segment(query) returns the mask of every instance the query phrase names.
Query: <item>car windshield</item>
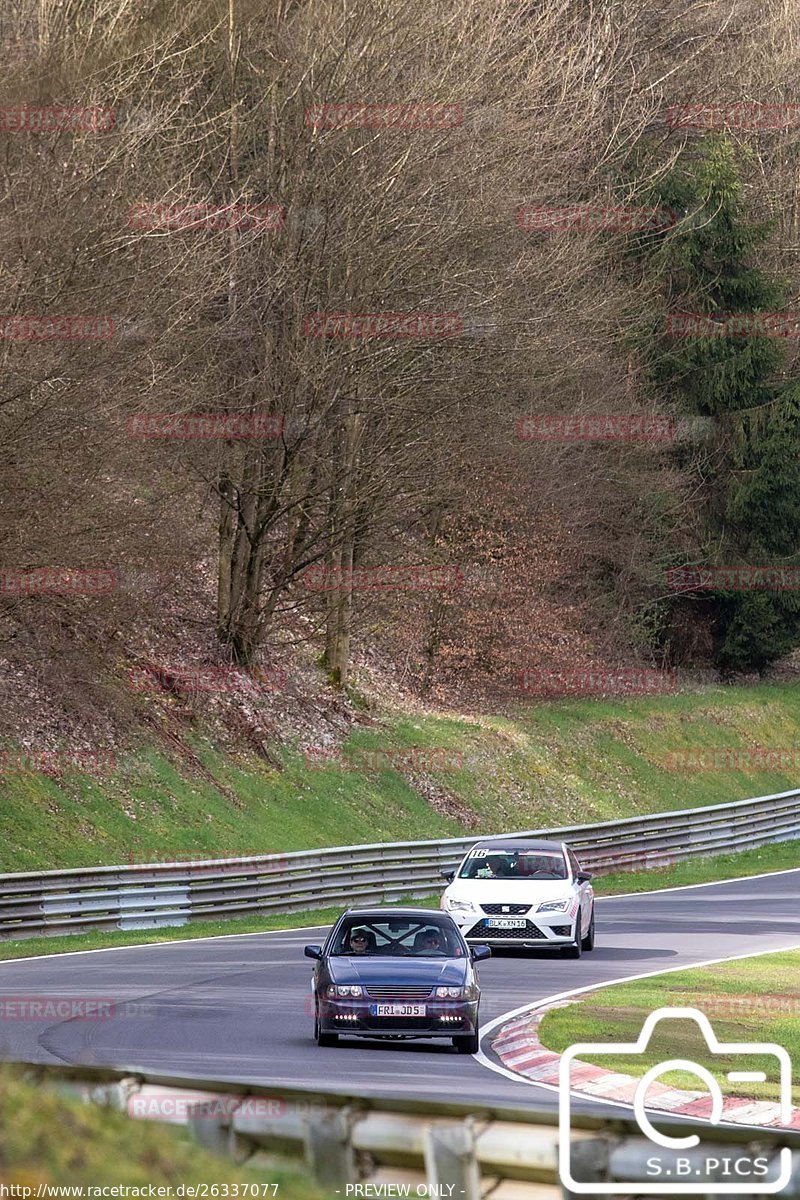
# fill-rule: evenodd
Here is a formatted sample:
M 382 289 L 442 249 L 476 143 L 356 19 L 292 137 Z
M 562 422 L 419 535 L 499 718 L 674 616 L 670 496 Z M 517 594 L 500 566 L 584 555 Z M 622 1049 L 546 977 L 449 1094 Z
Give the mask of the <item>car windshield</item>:
M 471 879 L 567 880 L 568 876 L 566 863 L 563 853 L 556 851 L 541 851 L 522 848 L 506 848 L 497 851 L 490 848 L 474 847 L 461 866 L 458 878 Z
M 455 926 L 433 917 L 426 918 L 348 919 L 338 929 L 330 954 L 338 956 L 346 955 L 359 956 L 402 956 L 447 958 L 464 956 L 464 950 Z

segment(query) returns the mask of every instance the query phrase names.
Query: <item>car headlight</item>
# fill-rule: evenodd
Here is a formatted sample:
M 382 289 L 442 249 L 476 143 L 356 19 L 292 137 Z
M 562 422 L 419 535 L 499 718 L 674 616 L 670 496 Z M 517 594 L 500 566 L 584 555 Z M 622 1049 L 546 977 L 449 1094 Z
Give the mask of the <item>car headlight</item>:
M 447 901 L 448 908 L 451 912 L 458 913 L 472 913 L 475 911 L 475 907 L 471 901 L 451 899 Z
M 327 989 L 328 998 L 361 997 L 363 994 L 363 988 L 359 985 L 329 985 Z
M 460 987 L 437 987 L 435 991 L 436 997 L 440 999 L 458 999 L 463 998 L 463 989 Z
M 561 900 L 548 902 L 538 906 L 537 912 L 562 912 L 569 907 L 571 900 L 571 896 Z

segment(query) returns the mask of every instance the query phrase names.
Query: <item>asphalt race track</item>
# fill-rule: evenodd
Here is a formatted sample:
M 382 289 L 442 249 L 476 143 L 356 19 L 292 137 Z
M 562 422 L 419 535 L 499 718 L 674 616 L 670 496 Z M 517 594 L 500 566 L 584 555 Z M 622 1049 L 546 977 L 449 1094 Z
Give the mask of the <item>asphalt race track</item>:
M 309 1006 L 311 962 L 303 957 L 303 945 L 323 938 L 320 930 L 304 929 L 0 963 L 0 998 L 101 997 L 117 1002 L 110 1019 L 53 1021 L 9 1019 L 0 1020 L 0 1058 L 31 1062 L 91 1063 L 265 1084 L 354 1089 L 364 1094 L 421 1096 L 553 1109 L 556 1098 L 550 1090 L 509 1079 L 444 1043 L 342 1041 L 338 1047 L 321 1049 L 314 1044 Z M 706 886 L 597 901 L 598 949 L 576 961 L 544 952 L 500 953 L 481 966 L 483 1025 L 518 1007 L 574 988 L 713 959 L 800 944 L 800 874 L 800 870 Z M 586 1101 L 586 1110 L 599 1114 L 604 1106 Z

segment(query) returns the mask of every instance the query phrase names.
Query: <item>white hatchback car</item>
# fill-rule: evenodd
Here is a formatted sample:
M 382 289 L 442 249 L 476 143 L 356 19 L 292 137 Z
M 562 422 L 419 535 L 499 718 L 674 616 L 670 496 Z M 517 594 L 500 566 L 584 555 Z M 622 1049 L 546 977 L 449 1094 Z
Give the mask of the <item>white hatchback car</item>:
M 479 841 L 469 850 L 456 871 L 443 871 L 442 875 L 451 881 L 441 899 L 441 908 L 452 916 L 467 941 L 490 945 L 527 948 L 556 947 L 569 957 L 580 957 L 583 950 L 593 950 L 595 943 L 594 897 L 590 873 L 582 870 L 574 854 L 565 843 L 518 838 Z

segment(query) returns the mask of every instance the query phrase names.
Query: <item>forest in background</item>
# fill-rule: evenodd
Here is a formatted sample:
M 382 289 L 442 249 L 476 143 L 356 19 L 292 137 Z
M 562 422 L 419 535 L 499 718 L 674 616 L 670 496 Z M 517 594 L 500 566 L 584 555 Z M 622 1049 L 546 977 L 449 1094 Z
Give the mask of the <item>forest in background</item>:
M 731 314 L 791 313 L 798 282 L 798 34 L 790 2 L 641 3 L 637 0 L 459 0 L 443 14 L 420 4 L 282 0 L 7 0 L 0 22 L 3 51 L 0 236 L 4 291 L 0 417 L 2 492 L 0 629 L 5 734 L 36 718 L 53 738 L 144 714 L 143 693 L 197 690 L 198 672 L 237 668 L 268 689 L 323 671 L 333 706 L 372 686 L 425 703 L 487 708 L 520 699 L 519 671 L 559 680 L 565 672 L 643 668 L 722 673 L 763 671 L 800 642 L 793 588 L 670 587 L 670 570 L 747 566 L 793 569 L 800 546 L 795 333 L 669 337 L 671 313 L 704 314 L 723 327 Z M 103 129 L 29 129 L 13 112 L 78 105 L 114 115 Z M 52 568 L 112 573 L 114 585 L 95 594 L 21 584 L 19 576 Z M 336 105 L 432 106 L 447 116 L 420 121 L 340 120 Z M 254 422 L 261 436 L 175 436 L 170 420 L 209 416 Z M 29 319 L 102 318 L 103 337 L 29 336 Z M 574 214 L 670 212 L 668 221 L 630 229 Z M 663 433 L 592 438 L 573 433 L 610 420 Z M 388 313 L 422 322 L 413 337 L 375 331 Z M 374 313 L 368 333 L 346 321 Z

